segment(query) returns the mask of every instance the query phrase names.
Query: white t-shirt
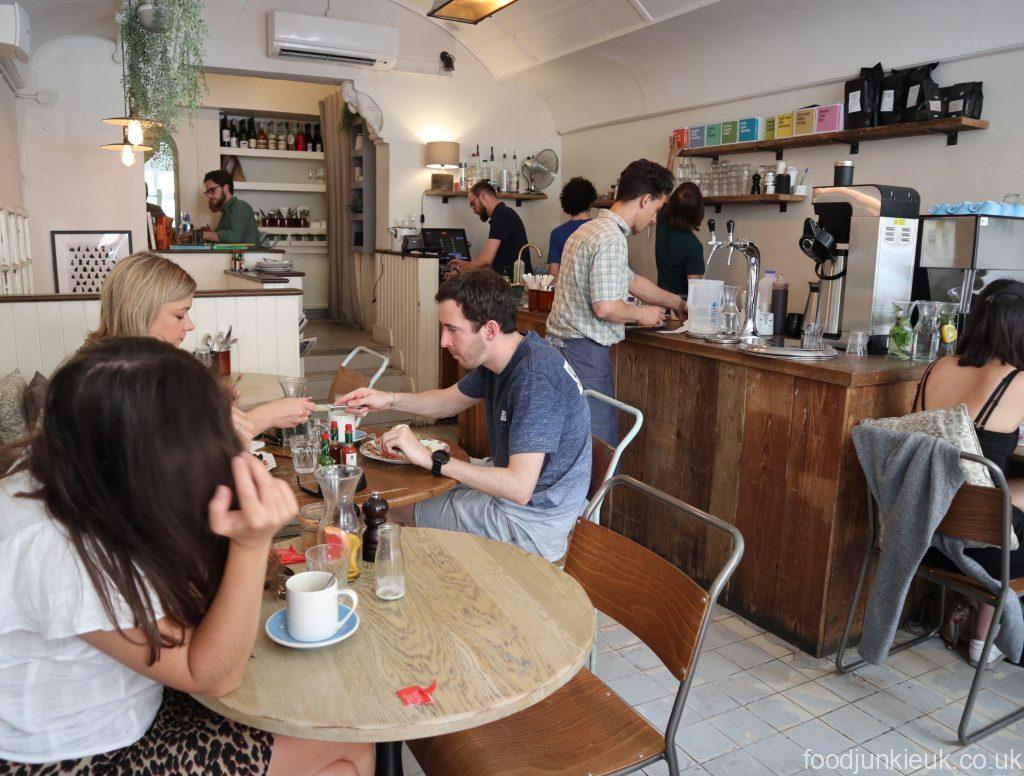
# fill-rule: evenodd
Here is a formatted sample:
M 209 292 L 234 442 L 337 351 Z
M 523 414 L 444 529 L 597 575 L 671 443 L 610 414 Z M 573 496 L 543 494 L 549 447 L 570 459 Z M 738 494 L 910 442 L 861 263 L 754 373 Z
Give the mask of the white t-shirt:
M 25 472 L 0 480 L 0 556 L 9 566 L 0 577 L 0 758 L 25 763 L 43 763 L 107 752 L 132 744 L 144 735 L 152 723 L 162 700 L 162 686 L 121 664 L 78 638 L 77 634 L 114 629 L 85 568 L 60 524 L 50 518 L 41 500 L 15 497 L 15 493 L 35 490 L 35 481 Z M 118 594 L 111 600 L 118 624 L 125 628 L 135 627 L 129 607 Z

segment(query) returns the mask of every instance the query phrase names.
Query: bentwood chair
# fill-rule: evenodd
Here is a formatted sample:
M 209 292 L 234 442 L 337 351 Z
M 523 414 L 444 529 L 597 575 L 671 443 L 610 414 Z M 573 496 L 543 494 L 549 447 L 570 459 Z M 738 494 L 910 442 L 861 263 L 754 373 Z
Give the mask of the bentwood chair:
M 995 609 L 993 623 L 998 623 L 1008 595 L 1024 596 L 1024 577 L 1010 579 L 1010 533 L 1012 529 L 1011 496 L 1002 472 L 992 461 L 977 455 L 961 452 L 959 458 L 984 465 L 988 470 L 996 487 L 983 487 L 965 484 L 958 491 L 936 532 L 952 537 L 986 543 L 1001 548 L 1002 558 L 999 592 L 994 594 L 970 577 L 943 567 L 920 563 L 915 576 L 940 586 L 940 611 L 936 625 L 924 634 L 890 648 L 889 655 L 903 651 L 936 635 L 945 619 L 946 590 L 952 590 L 974 600 L 992 605 Z M 958 740 L 961 745 L 968 745 L 1024 717 L 1024 707 L 1012 712 L 972 733 L 968 733 L 968 727 L 994 638 L 995 629 L 990 627 L 958 728 Z M 840 674 L 848 673 L 867 664 L 864 659 L 843 663 L 872 554 L 878 551 L 878 508 L 869 490 L 868 507 L 870 539 L 862 564 L 851 607 L 836 658 L 836 667 Z
M 679 774 L 675 737 L 694 675 L 702 644 L 717 598 L 739 562 L 743 549 L 743 540 L 736 527 L 627 476 L 618 475 L 603 484 L 576 524 L 564 569 L 583 586 L 596 608 L 628 628 L 653 650 L 680 682 L 664 734 L 654 727 L 585 667 L 562 688 L 541 702 L 505 719 L 461 732 L 406 742 L 427 776 L 531 776 L 627 774 L 665 759 L 671 776 Z M 732 548 L 708 590 L 704 590 L 685 573 L 655 553 L 589 519 L 609 490 L 620 485 L 635 489 L 661 502 L 669 509 L 732 537 Z
M 637 435 L 644 422 L 644 415 L 639 409 L 592 389 L 585 389 L 582 395 L 608 404 L 615 408 L 633 416 L 634 420 L 630 429 L 614 448 L 604 440 L 592 435 L 592 465 L 591 480 L 588 492 L 588 499 L 592 499 L 602 484 L 614 475 L 623 452 Z M 593 512 L 593 521 L 599 521 L 601 503 L 598 502 L 597 507 Z
M 335 402 L 337 397 L 363 387 L 372 388 L 383 374 L 389 365 L 389 358 L 378 352 L 364 346 L 357 346 L 346 357 L 336 369 L 328 394 L 328 402 Z M 361 373 L 348 367 L 359 353 L 365 353 L 377 358 L 381 362 L 375 373 L 368 379 Z M 358 418 L 356 423 L 357 427 L 363 418 Z

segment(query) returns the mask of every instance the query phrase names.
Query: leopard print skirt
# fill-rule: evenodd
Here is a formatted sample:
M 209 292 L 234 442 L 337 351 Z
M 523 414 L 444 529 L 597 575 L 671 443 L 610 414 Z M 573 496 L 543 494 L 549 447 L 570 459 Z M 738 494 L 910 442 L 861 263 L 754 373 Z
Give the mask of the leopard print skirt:
M 165 687 L 162 704 L 152 725 L 145 735 L 132 745 L 111 752 L 78 759 L 52 763 L 27 765 L 0 760 L 0 776 L 45 776 L 71 774 L 83 776 L 189 776 L 196 774 L 215 776 L 261 776 L 266 773 L 271 755 L 273 734 L 225 719 L 200 704 L 186 694 Z

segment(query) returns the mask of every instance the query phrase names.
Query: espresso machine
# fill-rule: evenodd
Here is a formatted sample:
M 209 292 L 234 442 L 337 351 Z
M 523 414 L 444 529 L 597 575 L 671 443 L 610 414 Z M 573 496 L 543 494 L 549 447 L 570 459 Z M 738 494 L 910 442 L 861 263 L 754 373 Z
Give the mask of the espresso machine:
M 820 283 L 816 322 L 823 324 L 824 337 L 843 342 L 851 330 L 869 331 L 868 351 L 872 353 L 886 353 L 887 337 L 894 319 L 893 301 L 911 297 L 918 229 L 920 198 L 918 192 L 911 188 L 872 184 L 819 187 L 813 189 L 812 204 L 818 220 L 807 218 L 799 245 L 802 251 L 815 262 L 815 273 Z
M 970 311 L 973 297 L 994 280 L 1004 277 L 1024 282 L 1024 219 L 1007 216 L 963 214 L 922 216 L 915 271 L 913 298 L 958 303 L 958 324 Z

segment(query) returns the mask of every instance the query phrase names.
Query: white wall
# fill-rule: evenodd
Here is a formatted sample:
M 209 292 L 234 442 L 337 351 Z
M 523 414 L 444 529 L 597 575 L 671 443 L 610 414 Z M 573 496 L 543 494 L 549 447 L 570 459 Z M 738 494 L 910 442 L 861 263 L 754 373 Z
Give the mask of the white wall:
M 1024 173 L 1019 148 L 1020 126 L 1024 125 L 1024 103 L 1020 98 L 1019 74 L 1024 70 L 1024 51 L 1016 50 L 939 65 L 934 75 L 942 86 L 968 80 L 983 80 L 985 96 L 983 117 L 992 123 L 988 130 L 960 134 L 958 146 L 947 147 L 943 135 L 861 143 L 859 155 L 849 156 L 849 146 L 832 146 L 786 151 L 785 159 L 800 169 L 809 166 L 807 185 L 831 185 L 834 161 L 849 158 L 856 164 L 855 183 L 881 183 L 913 187 L 920 192 L 923 210 L 930 202 L 1000 199 L 1005 192 L 1022 192 Z M 630 160 L 645 156 L 664 164 L 667 158 L 667 136 L 676 127 L 754 115 L 765 115 L 809 104 L 839 102 L 843 99 L 842 83 L 799 89 L 567 134 L 562 138 L 565 152 L 564 176 L 586 175 L 599 185 L 613 179 Z M 768 206 L 731 206 L 717 216 L 709 206 L 705 215 L 718 219 L 720 234 L 727 218 L 736 219 L 737 236 L 754 239 L 762 250 L 762 267 L 784 271 L 792 280 L 790 308 L 801 311 L 807 291 L 801 282 L 813 280 L 812 263 L 796 248 L 804 218 L 814 214 L 810 203 L 790 206 L 785 215 Z M 654 278 L 653 237 L 641 235 L 631 238 L 631 262 L 636 270 Z M 717 256 L 710 275 L 739 281 L 742 274 L 741 262 L 734 259 L 731 273 L 725 274 Z M 773 153 L 735 155 L 729 159 L 756 165 L 774 163 Z M 881 54 L 886 62 L 897 61 L 898 51 Z M 808 77 L 817 75 L 817 66 L 807 65 Z M 709 239 L 705 228 L 700 234 L 702 241 Z
M 19 154 L 20 152 L 16 113 L 16 98 L 6 83 L 0 81 L 0 204 L 11 208 L 23 206 L 22 179 Z
M 26 92 L 45 90 L 50 93 L 46 105 L 23 99 L 18 106 L 19 133 L 23 146 L 25 206 L 30 215 L 35 287 L 38 293 L 54 291 L 50 230 L 88 230 L 103 229 L 132 230 L 134 249 L 145 248 L 146 236 L 142 155 L 137 153 L 135 166 L 124 168 L 117 153 L 99 149 L 100 144 L 119 142 L 119 128 L 102 124 L 101 118 L 122 115 L 121 68 L 113 59 L 114 43 L 98 37 L 74 36 L 51 40 L 34 52 L 25 87 Z
M 384 115 L 383 138 L 391 145 L 389 223 L 413 213 L 418 220 L 422 192 L 429 187 L 430 173 L 423 165 L 423 145 L 430 140 L 453 140 L 461 142 L 463 158 L 469 155 L 471 144 L 494 145 L 496 154 L 518 148 L 520 158 L 548 147 L 561 156 L 561 145 L 549 108 L 529 86 L 495 81 L 472 54 L 443 29 L 399 4 L 380 0 L 350 0 L 334 4 L 332 15 L 356 21 L 390 25 L 399 28 L 399 70 L 387 72 L 274 58 L 267 56 L 266 23 L 268 10 L 285 8 L 279 0 L 249 0 L 243 9 L 233 2 L 208 3 L 206 17 L 212 32 L 207 51 L 206 67 L 229 73 L 268 74 L 297 80 L 322 79 L 337 83 L 349 77 L 378 103 Z M 445 206 L 436 198 L 426 198 L 425 211 L 427 225 L 465 227 L 476 251 L 486 242 L 487 228 L 470 210 L 465 199 L 452 200 Z M 557 179 L 548 190 L 549 200 L 524 204 L 518 211 L 523 218 L 530 239 L 546 247 L 549 230 L 562 220 L 556 196 L 561 184 Z M 451 76 L 427 75 L 409 70 L 436 70 L 441 50 L 453 53 L 457 67 Z M 293 0 L 287 4 L 287 11 L 321 16 L 326 8 L 323 0 Z

